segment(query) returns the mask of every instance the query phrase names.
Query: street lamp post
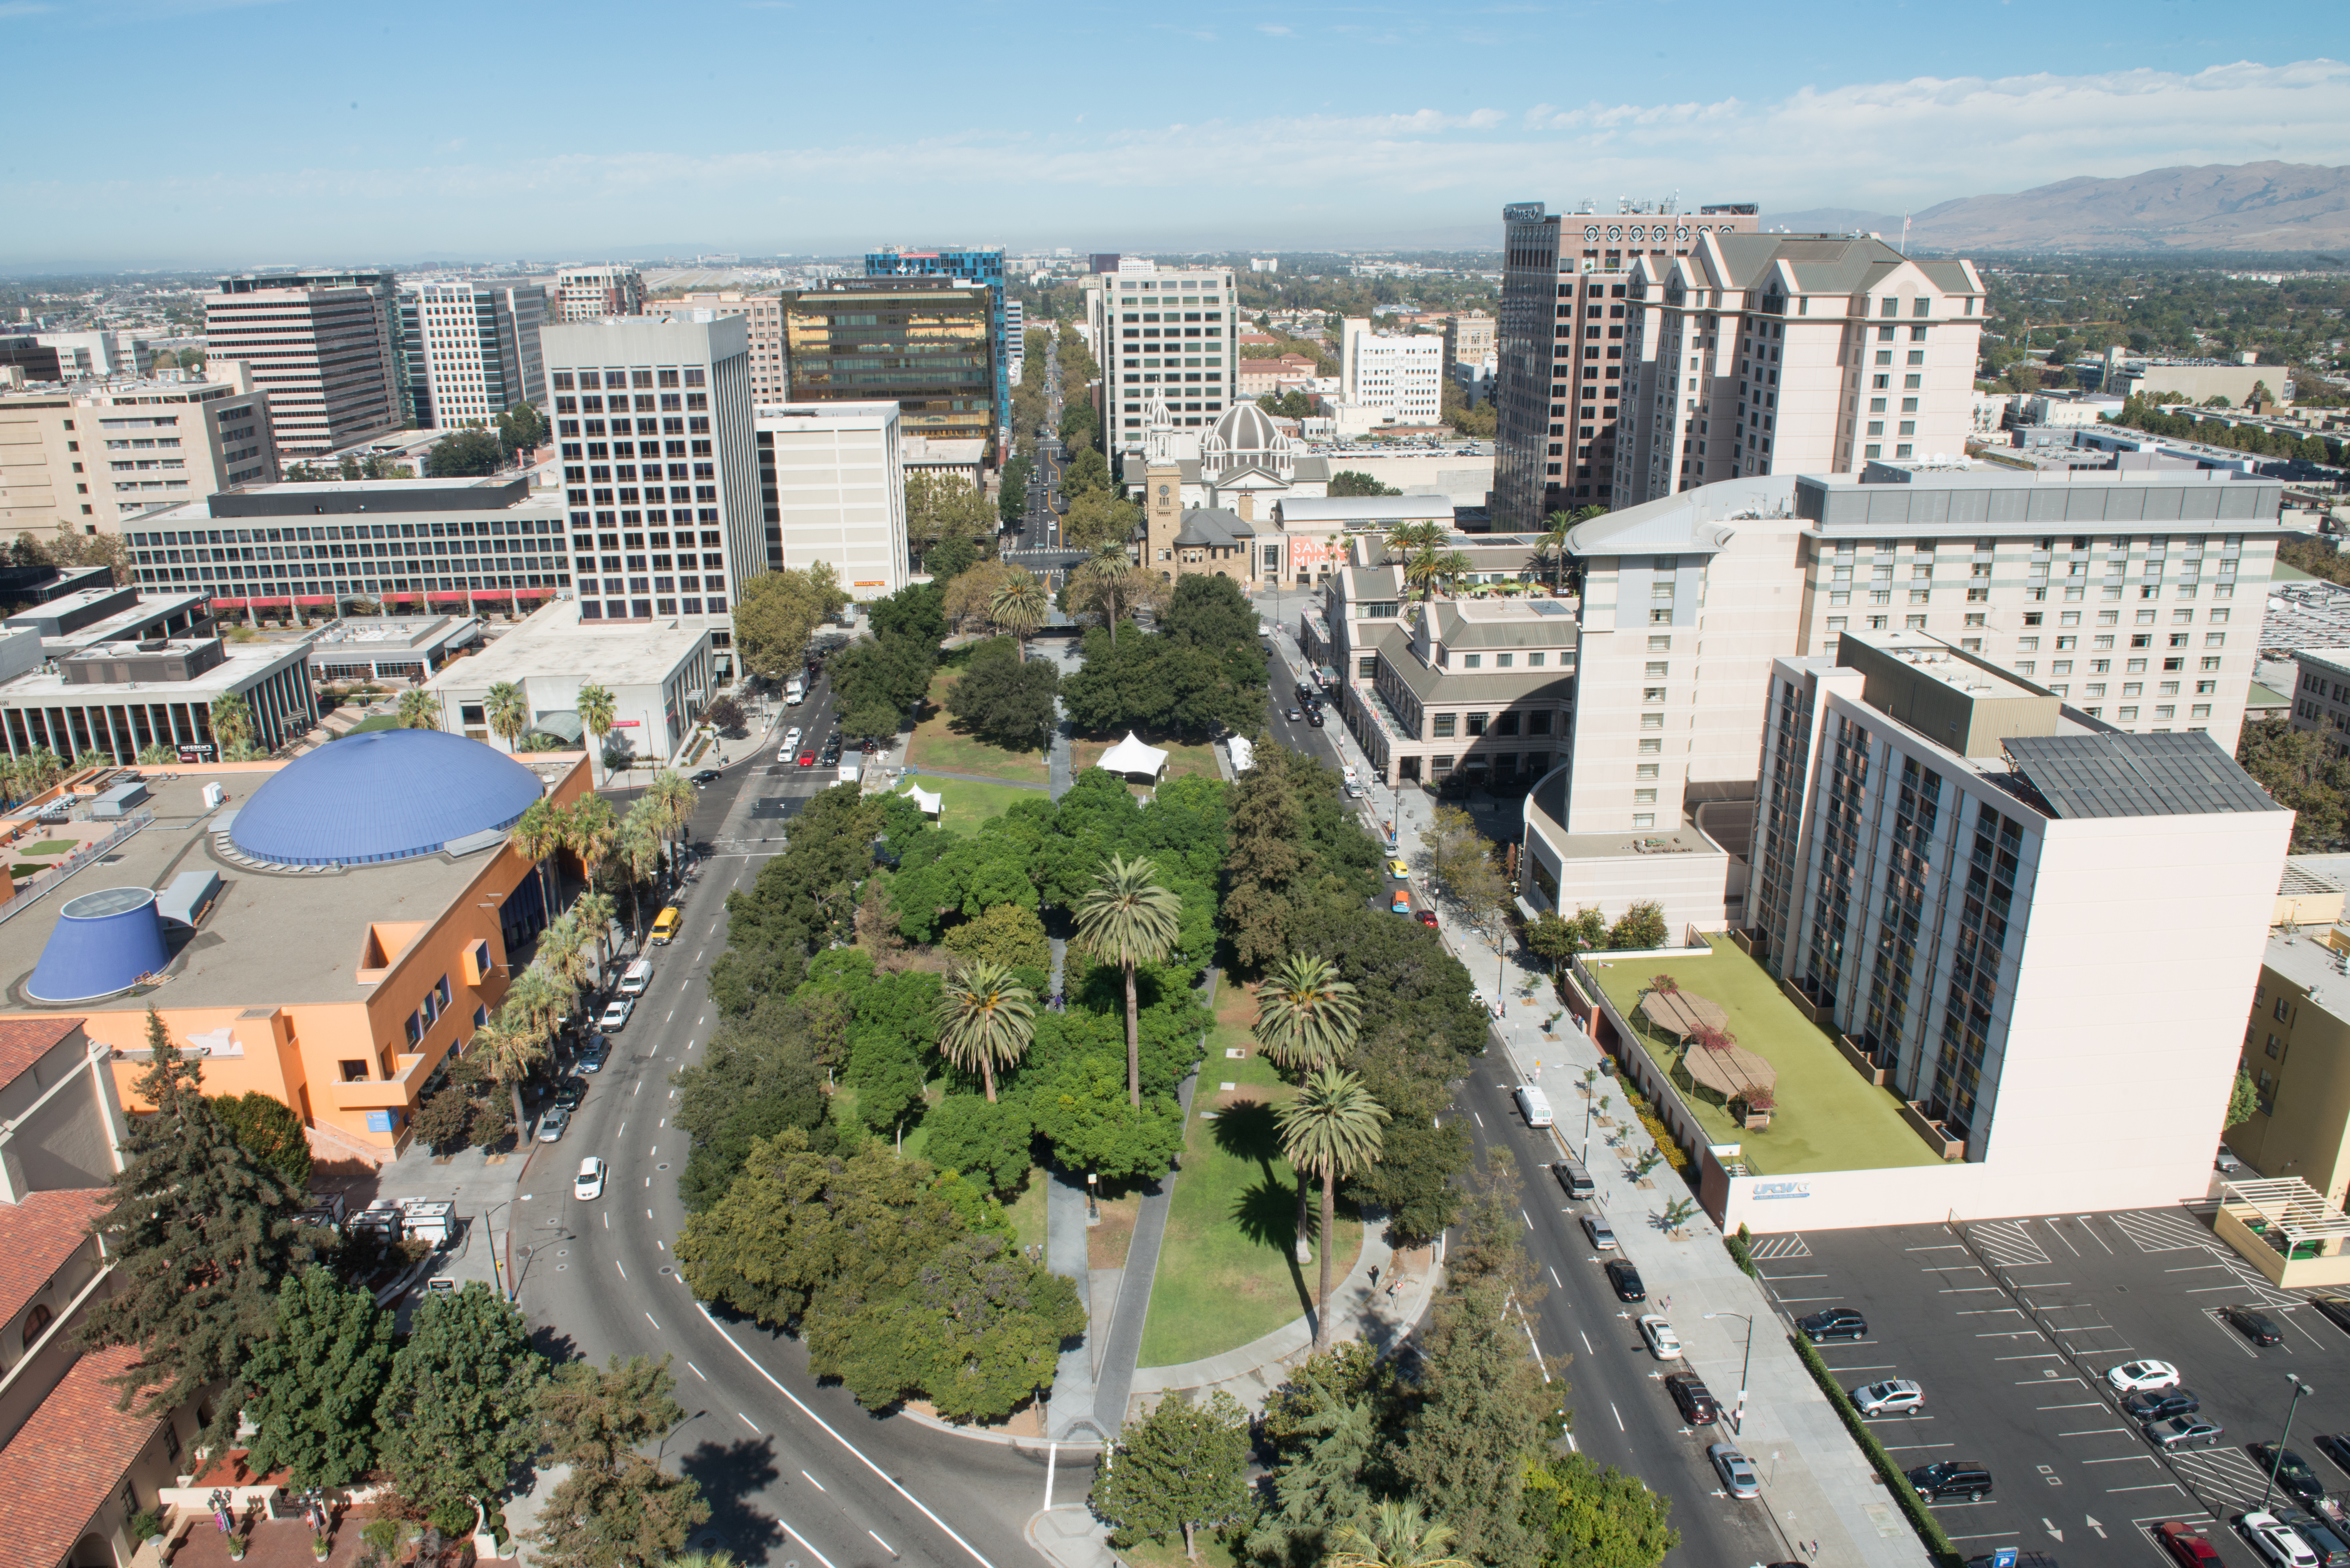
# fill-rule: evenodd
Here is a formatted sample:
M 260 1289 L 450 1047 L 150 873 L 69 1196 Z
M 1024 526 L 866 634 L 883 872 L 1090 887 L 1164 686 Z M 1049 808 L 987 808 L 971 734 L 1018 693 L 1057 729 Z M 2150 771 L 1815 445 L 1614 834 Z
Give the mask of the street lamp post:
M 1754 1321 L 1751 1314 L 1730 1312 L 1716 1312 L 1701 1314 L 1708 1320 L 1723 1316 L 1742 1318 L 1746 1323 L 1746 1334 L 1737 1405 L 1732 1419 L 1733 1431 L 1742 1436 L 1743 1413 L 1746 1405 Z
M 2303 1381 L 2297 1374 L 2287 1373 L 2288 1380 L 2293 1385 L 2293 1390 L 2283 1431 L 2273 1454 L 2260 1508 L 2264 1511 L 2268 1508 L 2275 1488 L 2282 1459 L 2288 1445 L 2294 1417 L 2299 1404 L 2303 1397 L 2314 1392 L 2314 1387 Z

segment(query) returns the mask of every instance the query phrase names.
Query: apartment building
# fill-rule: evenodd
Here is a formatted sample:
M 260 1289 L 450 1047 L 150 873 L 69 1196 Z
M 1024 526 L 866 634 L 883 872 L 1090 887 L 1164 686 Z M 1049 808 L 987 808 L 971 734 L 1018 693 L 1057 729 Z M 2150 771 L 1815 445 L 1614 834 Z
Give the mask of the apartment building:
M 1625 505 L 1718 480 L 1773 472 L 1849 472 L 1866 462 L 1958 460 L 1974 426 L 1974 385 L 1985 288 L 1970 261 L 1916 262 L 1869 235 L 1700 234 L 1686 254 L 1642 256 L 1629 270 L 1625 415 L 1617 438 L 1612 504 Z
M 993 452 L 1000 431 L 995 400 L 998 312 L 987 285 L 913 275 L 831 280 L 818 289 L 785 292 L 782 296 L 788 390 L 780 401 L 864 403 L 885 398 L 896 400 L 906 434 L 944 439 L 985 441 Z
M 1443 321 L 1444 357 L 1448 370 L 1455 374 L 1482 368 L 1497 353 L 1497 322 L 1495 317 L 1481 311 L 1444 317 Z
M 726 314 L 743 317 L 747 328 L 753 395 L 754 400 L 781 400 L 788 394 L 781 290 L 752 294 L 740 291 L 703 291 L 647 301 L 646 313 L 706 323 Z
M 2294 654 L 2298 671 L 2292 697 L 2289 722 L 2293 730 L 2317 734 L 2335 756 L 2350 750 L 2350 648 L 2305 648 Z
M 1672 260 L 1715 233 L 1752 234 L 1760 227 L 1758 210 L 1751 204 L 1709 205 L 1694 215 L 1679 213 L 1672 203 L 1622 203 L 1620 212 L 1604 216 L 1588 208 L 1573 213 L 1549 213 L 1542 202 L 1522 202 L 1503 209 L 1505 251 L 1502 304 L 1497 320 L 1496 460 L 1492 520 L 1499 529 L 1536 530 L 1552 512 L 1615 504 L 1617 430 L 1636 359 L 1627 358 L 1630 280 L 1642 259 Z
M 1440 418 L 1444 362 L 1444 340 L 1436 335 L 1375 333 L 1368 319 L 1350 318 L 1342 323 L 1340 398 L 1358 408 L 1373 410 L 1376 423 L 1430 424 Z
M 1355 674 L 1345 682 L 1345 718 L 1364 746 L 1377 776 L 1396 783 L 1439 783 L 1457 773 L 1477 784 L 1503 789 L 1546 775 L 1567 743 L 1572 726 L 1578 636 L 1573 602 L 1542 597 L 1526 600 L 1433 599 L 1416 604 L 1371 603 L 1400 612 L 1391 624 L 1368 617 L 1352 622 L 1349 650 Z
M 1175 427 L 1208 430 L 1237 398 L 1238 303 L 1232 271 L 1224 267 L 1165 267 L 1137 258 L 1125 258 L 1117 272 L 1085 278 L 1087 320 L 1104 380 L 1094 394 L 1107 450 L 1114 452 L 1141 448 L 1153 402 L 1162 403 Z
M 582 617 L 587 619 L 724 617 L 748 578 L 768 566 L 752 421 L 747 327 L 743 317 L 728 316 L 706 323 L 632 316 L 550 325 L 542 335 Z
M 247 363 L 229 359 L 215 376 L 166 376 L 0 393 L 0 530 L 8 534 L 115 534 L 140 514 L 245 484 L 273 483 L 278 478 L 268 400 L 255 389 Z
M 982 284 L 990 295 L 995 422 L 1001 431 L 1008 432 L 1011 421 L 1012 361 L 1020 356 L 1020 322 L 1014 317 L 1017 303 L 1007 301 L 1004 286 L 1004 253 L 1002 248 L 946 247 L 920 250 L 884 247 L 863 256 L 867 277 L 918 277 Z
M 646 296 L 642 275 L 634 267 L 616 265 L 567 267 L 559 270 L 556 281 L 556 320 L 563 324 L 591 321 L 608 317 L 639 316 L 645 312 Z
M 411 284 L 402 290 L 398 306 L 412 419 L 420 431 L 484 427 L 518 404 L 543 399 L 546 385 L 540 333 L 547 319 L 547 296 L 543 285 L 502 285 L 442 278 Z
M 278 462 L 318 458 L 402 426 L 411 415 L 397 323 L 397 280 L 393 272 L 322 272 L 241 275 L 224 278 L 204 300 L 207 370 L 218 375 L 225 361 L 243 361 L 269 401 Z
M 912 566 L 907 529 L 900 410 L 895 401 L 760 404 L 754 413 L 769 568 L 806 570 L 821 561 L 831 565 L 842 587 L 858 601 L 884 597 L 907 586 Z
M 2337 923 L 2331 932 L 2282 926 L 2271 929 L 2241 1044 L 2241 1067 L 2255 1084 L 2255 1109 L 2245 1121 L 2227 1130 L 2229 1149 L 2266 1178 L 2299 1178 L 2337 1208 L 2350 1198 L 2350 955 Z M 2340 919 L 2342 889 L 2326 882 L 2334 918 Z M 2289 866 L 2285 888 L 2293 890 L 2302 861 L 2298 857 Z
M 1812 1185 L 1803 1223 L 1865 1223 L 1938 1199 L 1968 1217 L 2044 1211 L 2051 1191 L 2079 1210 L 2167 1204 L 2205 1193 L 2244 1035 L 2245 1012 L 2283 868 L 2292 819 L 2207 733 L 2125 734 L 2085 718 L 2042 688 L 1939 638 L 1896 630 L 1844 634 L 1832 656 L 1776 659 L 1764 692 L 1757 867 L 1743 919 L 1756 953 L 1866 1075 L 1962 1150 L 1965 1167 L 1854 1173 L 1846 1192 Z

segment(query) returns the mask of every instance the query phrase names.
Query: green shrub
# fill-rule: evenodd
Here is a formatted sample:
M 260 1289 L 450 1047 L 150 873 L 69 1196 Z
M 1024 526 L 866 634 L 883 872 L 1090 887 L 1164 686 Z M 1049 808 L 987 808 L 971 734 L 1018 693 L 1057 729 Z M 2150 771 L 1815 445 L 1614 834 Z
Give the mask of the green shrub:
M 1960 1563 L 1960 1557 L 1924 1501 L 1909 1484 L 1903 1470 L 1885 1449 L 1862 1418 L 1835 1378 L 1809 1341 L 1798 1334 L 1790 1339 L 1799 1355 L 1852 1436 L 1901 1507 L 1919 1539 L 1946 1568 Z
M 1736 1234 L 1724 1237 L 1725 1245 L 1733 1260 L 1742 1272 L 1751 1277 L 1759 1278 L 1759 1273 L 1752 1262 L 1750 1250 L 1751 1233 L 1745 1222 L 1742 1221 Z

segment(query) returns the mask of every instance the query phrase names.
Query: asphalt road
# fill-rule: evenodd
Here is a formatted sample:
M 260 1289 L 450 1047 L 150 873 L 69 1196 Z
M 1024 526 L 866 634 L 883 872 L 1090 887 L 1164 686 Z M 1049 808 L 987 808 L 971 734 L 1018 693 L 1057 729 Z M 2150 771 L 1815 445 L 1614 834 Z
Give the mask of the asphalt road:
M 671 1355 L 687 1419 L 663 1443 L 700 1483 L 714 1511 L 705 1535 L 743 1562 L 796 1568 L 857 1568 L 901 1561 L 1011 1568 L 1036 1561 L 1022 1527 L 1045 1499 L 1045 1459 L 929 1428 L 908 1417 L 874 1418 L 837 1386 L 820 1386 L 807 1373 L 803 1347 L 783 1335 L 707 1314 L 676 1273 L 671 1249 L 683 1217 L 675 1189 L 689 1140 L 669 1124 L 675 1099 L 671 1075 L 697 1057 L 717 1023 L 703 984 L 709 965 L 725 950 L 725 894 L 751 884 L 766 857 L 783 846 L 758 843 L 836 778 L 830 771 L 781 768 L 763 745 L 702 793 L 692 830 L 705 854 L 673 944 L 652 951 L 657 974 L 561 1142 L 536 1146 L 519 1186 L 514 1235 L 523 1310 L 550 1349 L 602 1363 L 609 1355 Z M 610 1167 L 601 1199 L 574 1198 L 573 1174 L 585 1156 L 600 1155 Z M 787 720 L 822 737 L 834 718 L 827 682 Z M 1090 1482 L 1090 1463 L 1083 1459 L 1058 1467 L 1055 1501 L 1075 1501 Z

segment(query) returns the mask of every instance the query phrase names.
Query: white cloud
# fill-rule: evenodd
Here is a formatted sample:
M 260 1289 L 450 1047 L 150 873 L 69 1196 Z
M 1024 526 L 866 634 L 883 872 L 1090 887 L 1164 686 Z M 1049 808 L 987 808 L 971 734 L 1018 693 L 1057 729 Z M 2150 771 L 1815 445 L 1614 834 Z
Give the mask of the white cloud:
M 1269 36 L 1284 37 L 1295 36 L 1292 28 L 1286 26 L 1273 24 L 1258 24 L 1255 27 L 1256 31 Z
M 0 5 L 0 20 L 12 20 L 50 13 L 56 9 L 54 5 L 36 0 L 5 0 Z

